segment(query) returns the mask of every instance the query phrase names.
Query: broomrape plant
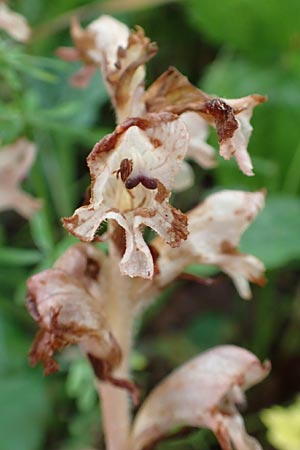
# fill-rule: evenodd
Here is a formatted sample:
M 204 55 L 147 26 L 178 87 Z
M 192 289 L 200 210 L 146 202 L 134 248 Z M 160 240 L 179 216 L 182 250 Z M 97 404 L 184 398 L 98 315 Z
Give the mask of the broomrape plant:
M 133 31 L 112 17 L 102 16 L 83 29 L 75 18 L 72 22 L 71 32 L 75 47 L 58 49 L 59 56 L 69 61 L 82 60 L 83 68 L 70 79 L 75 86 L 85 86 L 95 70 L 100 69 L 116 113 L 117 125 L 114 131 L 95 144 L 87 159 L 91 180 L 90 200 L 62 221 L 65 229 L 82 241 L 67 250 L 56 262 L 53 267 L 31 277 L 28 281 L 27 308 L 40 327 L 30 353 L 31 364 L 42 362 L 46 375 L 59 369 L 53 353 L 71 344 L 78 344 L 92 365 L 101 402 L 107 450 L 140 450 L 149 448 L 176 427 L 184 425 L 209 428 L 214 432 L 223 450 L 261 450 L 260 444 L 248 435 L 236 405 L 244 401 L 244 391 L 267 376 L 271 366 L 268 362 L 262 363 L 250 352 L 235 346 L 218 346 L 196 357 L 172 373 L 155 388 L 138 411 L 135 420 L 131 420 L 129 393 L 138 404 L 138 389 L 130 378 L 129 358 L 132 346 L 134 321 L 162 290 L 179 277 L 187 266 L 195 263 L 215 265 L 231 277 L 241 297 L 247 299 L 251 298 L 249 282 L 264 284 L 264 266 L 255 256 L 239 253 L 238 246 L 241 236 L 264 205 L 264 192 L 220 191 L 209 196 L 197 207 L 185 214 L 170 204 L 171 191 L 184 189 L 193 182 L 192 170 L 184 158 L 192 159 L 205 168 L 215 166 L 215 150 L 206 142 L 210 126 L 216 129 L 220 147 L 220 154 L 225 160 L 234 157 L 241 171 L 248 176 L 253 176 L 253 169 L 247 146 L 252 130 L 250 123 L 253 108 L 267 99 L 256 94 L 237 99 L 224 99 L 211 96 L 192 85 L 187 78 L 174 68 L 167 69 L 146 91 L 144 87 L 145 63 L 157 53 L 157 46 L 148 39 L 140 27 Z M 108 251 L 104 252 L 91 242 L 107 241 Z M 147 227 L 158 235 L 149 242 L 145 237 Z M 107 231 L 101 235 L 97 232 L 103 222 L 107 222 Z

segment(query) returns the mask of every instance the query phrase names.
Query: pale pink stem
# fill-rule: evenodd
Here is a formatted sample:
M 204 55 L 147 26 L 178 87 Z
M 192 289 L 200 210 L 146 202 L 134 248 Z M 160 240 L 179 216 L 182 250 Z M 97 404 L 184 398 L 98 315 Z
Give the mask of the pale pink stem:
M 110 261 L 107 267 L 103 268 L 103 283 L 106 287 L 106 292 L 109 297 L 107 304 L 107 315 L 110 319 L 113 334 L 121 348 L 122 354 L 122 360 L 120 366 L 113 372 L 113 377 L 116 378 L 129 380 L 130 376 L 130 356 L 132 343 L 133 325 L 134 318 L 132 308 L 132 303 L 128 297 L 129 294 L 126 290 L 127 281 L 125 277 L 120 275 L 118 260 L 115 256 L 113 250 L 110 255 Z M 101 405 L 103 426 L 106 444 L 106 450 L 128 450 L 126 449 L 130 431 L 131 420 L 130 401 L 128 390 L 113 386 L 106 382 L 98 382 L 98 389 Z

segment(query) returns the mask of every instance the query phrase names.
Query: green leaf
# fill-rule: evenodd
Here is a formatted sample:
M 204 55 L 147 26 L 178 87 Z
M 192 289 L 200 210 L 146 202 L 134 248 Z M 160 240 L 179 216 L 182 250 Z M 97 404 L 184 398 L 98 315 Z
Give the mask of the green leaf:
M 23 249 L 8 247 L 0 247 L 0 264 L 12 266 L 22 266 L 33 265 L 37 263 L 41 260 L 42 255 L 38 251 L 34 250 L 27 249 Z
M 215 313 L 207 313 L 193 320 L 188 326 L 185 332 L 187 337 L 190 338 L 199 350 L 205 350 L 209 348 L 232 340 L 235 333 L 235 325 L 232 319 L 223 315 Z
M 211 41 L 218 44 L 226 44 L 231 47 L 247 54 L 256 59 L 268 59 L 270 62 L 276 58 L 279 52 L 287 51 L 291 45 L 292 39 L 298 32 L 300 27 L 300 12 L 298 0 L 286 0 L 283 8 L 283 4 L 277 0 L 270 0 L 262 2 L 261 0 L 224 0 L 222 1 L 190 0 L 185 3 L 192 24 Z
M 37 450 L 41 448 L 49 407 L 43 379 L 38 377 L 32 373 L 23 372 L 22 374 L 12 374 L 8 377 L 0 377 L 0 448 L 4 450 Z
M 47 254 L 51 253 L 53 249 L 54 245 L 54 239 L 52 230 L 50 226 L 49 220 L 47 219 L 47 215 L 45 211 L 40 211 L 34 215 L 30 222 L 30 226 L 32 231 L 32 235 L 35 243 L 41 251 Z
M 300 199 L 290 196 L 270 196 L 267 200 L 265 209 L 259 214 L 255 221 L 242 237 L 240 248 L 242 252 L 253 254 L 262 260 L 265 264 L 267 269 L 273 269 L 278 268 L 294 260 L 300 260 Z

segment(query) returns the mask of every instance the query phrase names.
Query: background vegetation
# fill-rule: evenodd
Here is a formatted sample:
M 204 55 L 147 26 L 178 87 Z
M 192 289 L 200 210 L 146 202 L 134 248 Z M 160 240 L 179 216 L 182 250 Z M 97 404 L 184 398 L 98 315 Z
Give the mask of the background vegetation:
M 271 358 L 273 371 L 264 383 L 251 391 L 246 415 L 248 431 L 257 436 L 266 449 L 295 450 L 300 448 L 300 402 L 287 409 L 300 390 L 299 322 L 300 316 L 300 199 L 300 5 L 298 0 L 286 0 L 283 4 L 277 0 L 226 0 L 221 1 L 189 0 L 180 2 L 119 0 L 104 1 L 63 0 L 48 2 L 40 0 L 11 1 L 11 7 L 25 15 L 35 30 L 29 46 L 16 45 L 2 32 L 0 44 L 0 133 L 2 144 L 8 144 L 24 134 L 38 145 L 38 158 L 23 187 L 43 200 L 43 208 L 28 223 L 11 210 L 0 214 L 0 450 L 84 450 L 103 447 L 97 398 L 93 388 L 90 368 L 75 350 L 71 349 L 60 356 L 62 372 L 45 379 L 40 368 L 32 369 L 28 366 L 27 353 L 35 332 L 35 325 L 24 308 L 25 280 L 33 273 L 49 267 L 61 252 L 74 241 L 62 228 L 60 218 L 71 214 L 81 202 L 89 182 L 85 159 L 94 143 L 114 127 L 114 118 L 99 73 L 86 90 L 70 88 L 68 78 L 77 68 L 76 64 L 68 64 L 57 59 L 53 53 L 58 46 L 71 44 L 68 30 L 69 18 L 77 12 L 85 24 L 103 12 L 112 13 L 130 25 L 140 24 L 160 48 L 159 55 L 149 63 L 147 79 L 148 84 L 170 65 L 174 65 L 207 92 L 230 98 L 255 93 L 267 94 L 270 100 L 254 112 L 254 132 L 249 146 L 257 176 L 249 178 L 240 173 L 235 163 L 220 161 L 217 169 L 205 172 L 196 167 L 197 184 L 186 193 L 174 197 L 174 203 L 186 211 L 213 189 L 232 188 L 251 190 L 267 188 L 267 206 L 242 239 L 242 249 L 261 258 L 266 263 L 268 283 L 265 288 L 255 288 L 252 303 L 241 301 L 227 277 L 217 274 L 213 286 L 197 285 L 191 282 L 181 282 L 164 294 L 144 316 L 137 330 L 137 349 L 132 358 L 134 375 L 144 394 L 171 369 L 206 348 L 223 343 L 233 343 L 246 347 L 262 358 Z M 158 446 L 159 450 L 212 450 L 218 448 L 210 432 L 196 431 Z M 266 413 L 258 413 L 274 404 L 285 407 Z M 205 268 L 197 267 L 198 273 L 206 273 Z

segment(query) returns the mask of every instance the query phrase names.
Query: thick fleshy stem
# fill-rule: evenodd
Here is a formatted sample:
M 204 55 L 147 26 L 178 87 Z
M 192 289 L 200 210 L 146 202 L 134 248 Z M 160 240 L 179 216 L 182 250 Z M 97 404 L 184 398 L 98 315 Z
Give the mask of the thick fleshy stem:
M 105 291 L 109 294 L 108 309 L 107 314 L 109 315 L 112 326 L 112 331 L 121 349 L 122 355 L 122 360 L 120 365 L 113 373 L 114 378 L 118 379 L 129 380 L 130 370 L 130 355 L 131 353 L 134 316 L 132 309 L 132 305 L 126 289 L 127 281 L 127 277 L 120 275 L 118 259 L 111 244 L 109 263 L 106 267 L 103 267 L 103 282 L 106 286 Z M 130 431 L 131 420 L 130 401 L 129 391 L 126 389 L 114 386 L 106 382 L 98 382 L 98 391 L 101 402 L 102 417 L 106 446 L 106 450 L 127 450 L 127 444 Z

